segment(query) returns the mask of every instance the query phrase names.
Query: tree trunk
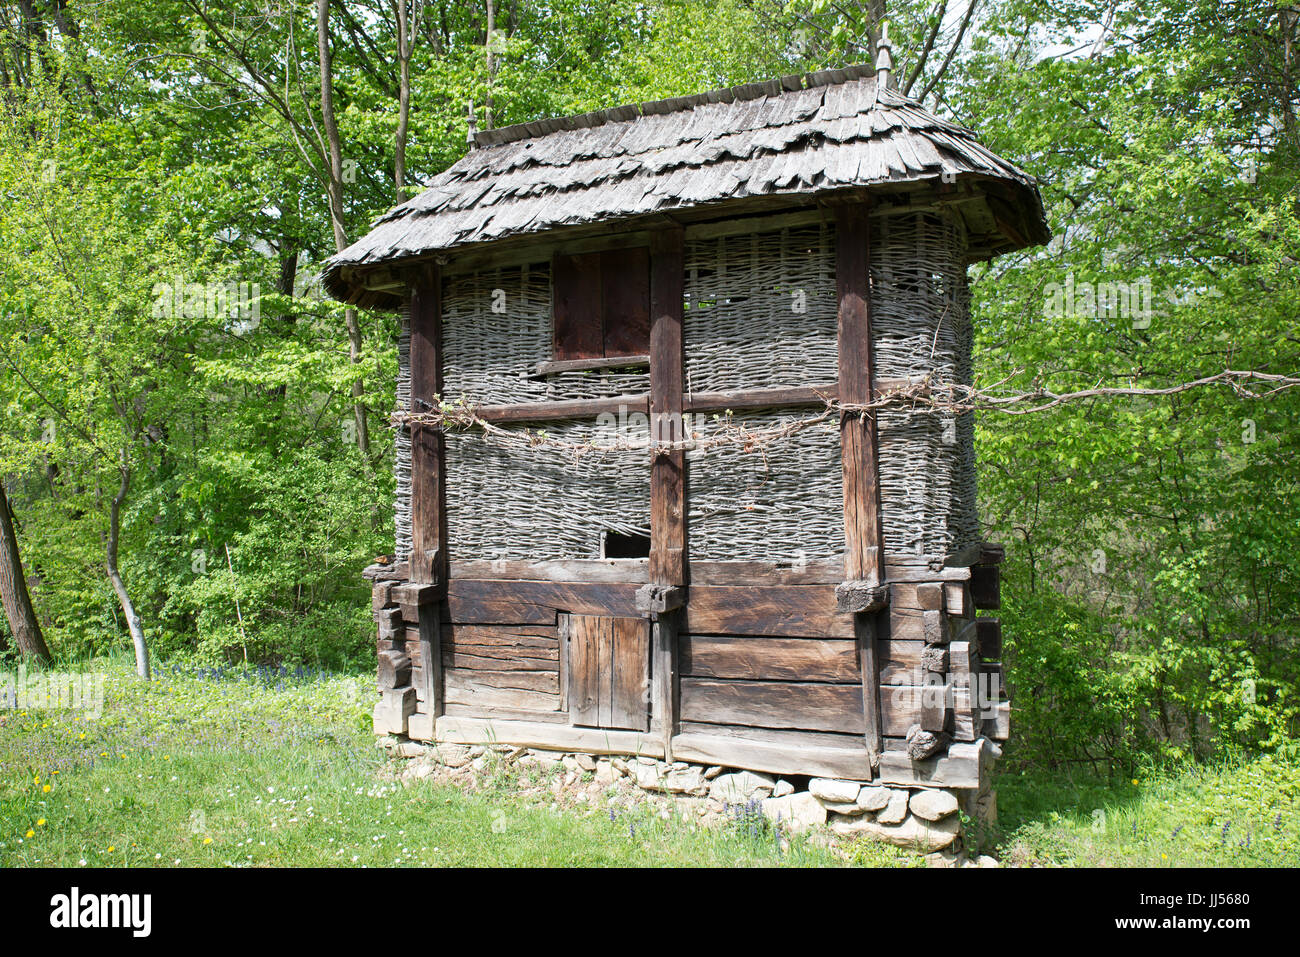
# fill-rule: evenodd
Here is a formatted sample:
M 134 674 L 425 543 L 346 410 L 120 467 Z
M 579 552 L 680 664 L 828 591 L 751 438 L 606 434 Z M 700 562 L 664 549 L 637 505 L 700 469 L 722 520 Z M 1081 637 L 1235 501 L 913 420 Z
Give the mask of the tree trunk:
M 394 143 L 394 182 L 397 203 L 402 203 L 406 198 L 406 152 L 408 136 L 410 95 L 410 62 L 414 46 L 415 26 L 409 22 L 407 0 L 394 0 L 397 23 L 397 49 L 399 72 L 398 119 Z
M 129 490 L 130 474 L 124 451 L 122 464 L 120 468 L 121 480 L 119 491 L 110 503 L 110 528 L 106 549 L 106 568 L 113 588 L 128 624 L 133 643 L 138 675 L 147 680 L 150 676 L 149 652 L 145 640 L 140 619 L 134 608 L 118 568 L 118 546 L 120 535 L 120 511 Z
M 333 235 L 337 252 L 342 252 L 347 246 L 342 193 L 343 181 L 341 142 L 334 110 L 332 82 L 332 57 L 329 32 L 329 12 L 330 0 L 317 0 L 318 55 L 321 81 L 321 103 L 322 123 L 327 141 L 328 153 L 328 175 L 327 190 Z M 353 381 L 351 391 L 354 398 L 354 411 L 357 445 L 363 456 L 368 460 L 369 450 L 368 425 L 365 406 L 360 400 L 364 393 L 363 381 L 359 378 Z M 349 307 L 345 312 L 345 324 L 349 338 L 350 358 L 353 363 L 360 363 L 363 344 L 356 309 Z
M 7 619 L 21 654 L 45 662 L 50 661 L 50 654 L 34 612 L 21 563 L 13 518 L 3 485 L 0 481 L 0 596 Z
M 490 130 L 494 128 L 493 107 L 494 109 L 493 92 L 495 73 L 495 63 L 493 46 L 495 29 L 495 9 L 494 0 L 487 0 L 486 7 L 486 16 L 487 20 L 485 45 L 487 76 L 487 88 L 485 108 L 485 129 Z

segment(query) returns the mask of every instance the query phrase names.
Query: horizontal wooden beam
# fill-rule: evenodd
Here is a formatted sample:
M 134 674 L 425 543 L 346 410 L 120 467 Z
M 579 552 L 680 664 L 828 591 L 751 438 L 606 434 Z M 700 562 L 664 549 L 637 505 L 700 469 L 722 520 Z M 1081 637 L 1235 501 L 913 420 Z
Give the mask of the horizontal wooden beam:
M 672 741 L 674 759 L 749 769 L 776 774 L 816 775 L 862 781 L 872 781 L 873 773 L 870 757 L 865 748 L 851 747 L 842 748 L 794 746 L 757 740 L 689 733 L 675 736 Z
M 484 560 L 454 561 L 450 563 L 450 579 L 526 580 L 560 582 L 620 582 L 642 584 L 648 582 L 648 559 L 591 559 L 557 560 L 534 562 L 518 560 Z
M 605 357 L 565 360 L 549 360 L 538 363 L 534 371 L 533 376 L 544 376 L 569 371 L 581 371 L 648 366 L 650 358 L 647 354 L 619 357 Z
M 810 386 L 685 393 L 682 402 L 684 412 L 697 413 L 752 410 L 783 407 L 820 406 L 839 397 L 839 383 L 829 382 Z M 576 418 L 593 418 L 605 413 L 649 413 L 649 396 L 642 393 L 599 398 L 481 406 L 474 410 L 484 420 L 494 423 L 537 421 Z M 878 380 L 874 394 L 879 395 L 912 384 L 908 379 Z M 575 362 L 606 362 L 610 360 L 575 360 Z
M 546 750 L 579 751 L 596 754 L 616 754 L 653 757 L 663 757 L 663 743 L 652 735 L 631 731 L 592 729 L 537 722 L 482 719 L 445 715 L 437 719 L 437 740 L 469 745 L 501 743 Z
M 496 424 L 515 422 L 546 421 L 566 419 L 594 418 L 604 413 L 637 412 L 648 414 L 649 404 L 648 395 L 624 395 L 594 399 L 569 400 L 485 406 L 475 408 L 475 414 L 486 421 Z
M 838 395 L 838 384 L 833 382 L 805 387 L 787 387 L 716 392 L 702 392 L 686 393 L 683 398 L 683 409 L 688 412 L 711 412 L 729 410 L 737 411 L 751 409 L 787 406 L 822 405 L 828 401 L 834 401 Z

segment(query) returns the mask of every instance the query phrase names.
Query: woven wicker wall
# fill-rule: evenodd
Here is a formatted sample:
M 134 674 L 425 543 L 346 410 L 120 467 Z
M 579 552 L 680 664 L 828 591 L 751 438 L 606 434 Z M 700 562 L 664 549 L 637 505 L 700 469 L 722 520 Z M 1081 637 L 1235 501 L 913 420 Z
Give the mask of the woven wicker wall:
M 685 371 L 688 391 L 718 391 L 825 383 L 837 379 L 837 316 L 834 227 L 826 224 L 688 242 L 686 248 Z M 835 556 L 843 551 L 842 486 L 836 423 L 829 421 L 798 433 L 760 453 L 746 452 L 739 446 L 717 447 L 704 454 L 689 453 L 689 553 L 698 560 L 764 560 L 790 562 Z M 816 411 L 803 408 L 736 413 L 731 424 L 750 430 L 766 429 Z M 707 434 L 711 425 L 707 419 L 696 430 Z
M 689 551 L 698 560 L 747 560 L 798 563 L 809 560 L 836 556 L 844 551 L 842 477 L 837 421 L 832 417 L 783 439 L 763 451 L 745 451 L 742 445 L 721 445 L 702 453 L 688 452 Z M 804 407 L 732 415 L 731 425 L 757 431 L 807 417 L 810 410 Z M 693 431 L 706 436 L 715 426 L 710 420 L 694 422 Z
M 483 405 L 589 398 L 647 392 L 648 372 L 602 371 L 567 372 L 541 377 L 532 375 L 538 363 L 552 359 L 551 285 L 549 264 L 539 263 L 520 267 L 493 269 L 449 276 L 443 286 L 444 396 L 453 401 L 462 394 Z
M 805 385 L 837 379 L 837 317 L 834 228 L 828 224 L 687 242 L 685 253 L 685 284 L 686 306 L 684 332 L 686 389 L 690 392 Z
M 602 534 L 607 531 L 649 536 L 649 473 L 647 452 L 592 453 L 577 457 L 562 451 L 498 446 L 477 433 L 452 432 L 447 435 L 447 508 L 451 555 L 458 559 L 600 559 Z M 619 437 L 598 422 L 569 420 L 543 424 L 548 434 L 569 443 L 609 443 Z
M 971 331 L 964 259 L 965 237 L 958 222 L 936 213 L 912 213 L 873 218 L 871 233 L 871 309 L 877 378 L 917 377 L 933 371 L 943 381 L 971 382 Z M 882 517 L 887 553 L 897 557 L 938 556 L 978 542 L 972 415 L 951 418 L 928 411 L 886 411 L 879 416 Z
M 685 371 L 690 392 L 807 385 L 837 378 L 834 227 L 826 224 L 690 242 L 686 246 Z M 449 549 L 456 558 L 550 559 L 599 557 L 602 530 L 648 534 L 648 468 L 643 452 L 583 456 L 506 450 L 473 433 L 447 435 Z M 762 560 L 795 562 L 838 555 L 843 549 L 842 490 L 838 430 L 829 420 L 754 454 L 734 445 L 689 455 L 690 554 L 698 560 Z M 529 377 L 537 363 L 551 358 L 550 269 L 544 264 L 449 276 L 444 283 L 445 396 L 487 404 L 645 393 L 649 383 L 642 372 L 567 373 L 542 379 Z M 872 313 L 878 378 L 917 376 L 933 371 L 946 380 L 969 382 L 971 335 L 961 226 L 937 213 L 912 213 L 872 218 Z M 928 412 L 886 412 L 879 418 L 883 522 L 887 552 L 902 558 L 942 555 L 978 541 L 972 416 L 944 417 Z M 397 555 L 404 558 L 410 547 L 409 436 L 397 436 Z M 547 432 L 573 442 L 604 441 L 609 423 L 545 422 Z M 756 430 L 811 413 L 807 408 L 737 414 L 731 423 Z M 404 409 L 409 399 L 409 331 L 404 319 L 397 404 Z M 695 430 L 707 434 L 712 420 L 696 418 Z
M 447 434 L 449 554 L 462 559 L 519 559 L 600 558 L 603 532 L 648 534 L 649 488 L 646 452 L 577 458 L 559 452 L 525 451 L 490 444 L 478 433 Z M 464 395 L 477 404 L 486 405 L 647 393 L 648 371 L 578 371 L 535 377 L 537 364 L 552 358 L 551 286 L 549 265 L 538 264 L 448 276 L 443 289 L 444 395 L 451 402 Z M 616 441 L 620 436 L 605 431 L 608 422 L 559 421 L 531 425 L 572 444 Z

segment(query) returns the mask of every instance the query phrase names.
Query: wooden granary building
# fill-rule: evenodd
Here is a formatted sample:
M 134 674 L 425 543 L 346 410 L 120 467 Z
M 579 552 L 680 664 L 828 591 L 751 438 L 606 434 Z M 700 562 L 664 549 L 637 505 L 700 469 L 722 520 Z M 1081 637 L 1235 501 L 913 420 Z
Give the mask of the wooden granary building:
M 969 383 L 973 374 L 966 265 L 1049 237 L 1034 179 L 979 145 L 971 131 L 931 115 L 869 68 L 849 68 L 476 133 L 471 151 L 327 265 L 325 287 L 340 301 L 402 311 L 395 562 L 370 568 L 380 644 L 376 731 L 432 740 L 645 756 L 785 774 L 975 789 L 1007 730 L 1009 709 L 999 690 L 1000 625 L 977 611 L 998 608 L 1000 550 L 979 539 L 973 418 L 907 404 L 852 410 L 911 382 Z

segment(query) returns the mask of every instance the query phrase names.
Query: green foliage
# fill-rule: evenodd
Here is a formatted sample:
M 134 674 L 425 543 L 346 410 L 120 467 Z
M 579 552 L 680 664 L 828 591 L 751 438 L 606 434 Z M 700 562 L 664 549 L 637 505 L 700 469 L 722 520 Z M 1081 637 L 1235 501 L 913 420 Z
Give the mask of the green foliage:
M 335 247 L 314 131 L 321 122 L 312 10 L 242 1 L 72 2 L 62 11 L 79 29 L 3 45 L 5 96 L 0 118 L 0 453 L 37 609 L 57 655 L 74 660 L 125 645 L 125 622 L 103 571 L 108 504 L 129 469 L 120 562 L 151 643 L 161 655 L 199 662 L 305 662 L 338 668 L 367 658 L 371 628 L 358 570 L 391 545 L 394 317 L 362 313 L 359 354 L 352 357 L 342 310 L 312 294 L 307 280 Z M 888 4 L 897 75 L 929 108 L 974 126 L 988 145 L 1038 176 L 1057 242 L 972 268 L 977 377 L 985 388 L 1167 387 L 1229 368 L 1295 375 L 1300 368 L 1300 149 L 1293 65 L 1295 20 L 1266 0 L 1213 3 L 985 2 L 964 32 L 953 10 L 937 21 L 933 3 Z M 1271 750 L 1296 734 L 1300 682 L 1298 391 L 1252 397 L 1218 385 L 1160 397 L 1080 402 L 1029 415 L 981 414 L 977 434 L 985 539 L 1006 544 L 1004 628 L 1016 713 L 1009 760 L 1123 778 L 1145 762 Z M 428 179 L 464 153 L 468 103 L 500 125 L 871 59 L 875 3 L 814 0 L 525 0 L 499 9 L 491 72 L 481 4 L 426 2 L 412 57 L 408 181 Z M 396 19 L 388 2 L 352 0 L 331 5 L 336 107 L 345 157 L 344 232 L 353 239 L 398 199 L 393 177 L 397 120 Z M 176 282 L 257 284 L 259 321 L 160 307 Z M 1137 293 L 1140 312 L 1087 308 L 1084 283 Z M 363 454 L 348 431 L 357 379 L 373 442 Z

